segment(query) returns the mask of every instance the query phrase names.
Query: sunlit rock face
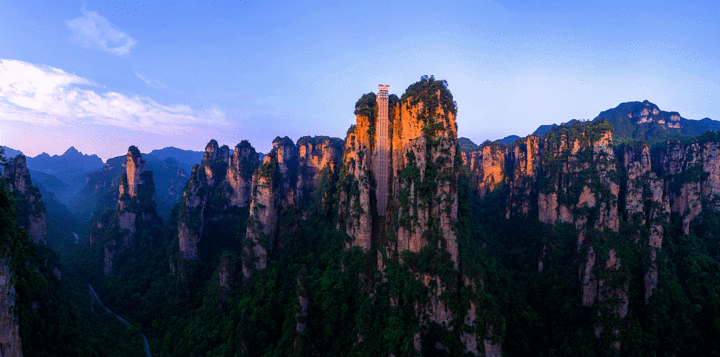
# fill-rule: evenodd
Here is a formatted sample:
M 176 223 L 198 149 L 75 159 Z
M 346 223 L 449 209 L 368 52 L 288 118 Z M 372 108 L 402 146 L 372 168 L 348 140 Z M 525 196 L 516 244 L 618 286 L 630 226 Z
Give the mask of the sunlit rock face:
M 297 200 L 298 205 L 303 206 L 308 204 L 317 198 L 317 194 L 325 194 L 330 183 L 334 183 L 336 173 L 339 171 L 343 155 L 344 143 L 341 139 L 326 137 L 311 137 L 307 136 L 299 139 L 297 144 L 298 150 L 298 164 L 296 188 Z
M 576 255 L 581 303 L 596 313 L 595 335 L 609 343 L 608 349 L 618 351 L 622 350 L 619 333 L 622 323 L 632 306 L 628 273 L 622 261 L 628 257 L 628 244 L 633 251 L 647 248 L 648 256 L 642 263 L 645 305 L 650 303 L 662 278 L 658 270 L 658 261 L 661 257 L 664 234 L 672 213 L 680 218 L 683 235 L 691 233 L 693 221 L 697 221 L 704 209 L 719 211 L 720 165 L 720 136 L 712 131 L 682 143 L 674 139 L 652 149 L 649 144 L 639 141 L 630 141 L 614 147 L 612 127 L 602 120 L 590 122 L 574 121 L 551 130 L 542 138 L 529 136 L 509 145 L 486 143 L 465 155 L 465 166 L 471 177 L 471 185 L 477 195 L 487 201 L 489 193 L 498 192 L 505 198 L 506 219 L 537 214 L 538 220 L 549 225 L 570 224 L 577 230 Z M 639 124 L 649 124 L 663 120 L 662 113 L 648 104 L 628 117 L 637 119 Z M 538 256 L 538 271 L 542 272 L 549 262 L 545 259 L 546 245 Z M 661 124 L 680 122 L 679 117 Z M 619 233 L 621 220 L 625 226 Z
M 32 242 L 39 245 L 46 243 L 47 228 L 46 209 L 42 201 L 42 196 L 38 188 L 33 185 L 27 165 L 27 161 L 25 156 L 22 154 L 8 160 L 8 165 L 4 167 L 2 174 L 19 204 L 18 206 L 23 208 L 16 211 L 18 225 L 23 229 L 27 230 Z
M 263 270 L 267 265 L 268 255 L 274 243 L 282 207 L 288 207 L 295 204 L 295 185 L 298 162 L 297 153 L 297 147 L 292 140 L 287 137 L 282 138 L 278 137 L 273 142 L 273 149 L 265 157 L 262 163 L 254 173 L 252 179 L 252 197 L 250 207 L 250 216 L 247 223 L 246 238 L 247 242 L 244 246 L 243 269 L 244 276 L 250 276 L 252 269 Z
M 349 235 L 348 249 L 358 248 L 376 258 L 376 265 L 383 282 L 388 278 L 385 274 L 399 265 L 411 271 L 416 282 L 427 290 L 427 298 L 416 301 L 403 301 L 392 294 L 390 298 L 391 306 L 410 305 L 419 326 L 441 326 L 448 329 L 458 318 L 467 327 L 450 333 L 454 342 L 434 340 L 419 330 L 413 333 L 413 353 L 466 353 L 481 355 L 483 348 L 491 355 L 499 355 L 502 351 L 498 338 L 491 333 L 494 328 L 478 310 L 484 311 L 485 307 L 473 300 L 461 311 L 454 309 L 448 301 L 448 296 L 454 296 L 457 286 L 463 286 L 476 294 L 482 287 L 481 281 L 459 274 L 451 279 L 429 272 L 418 271 L 411 261 L 424 254 L 440 254 L 448 269 L 459 269 L 460 261 L 455 225 L 458 217 L 458 178 L 464 162 L 458 146 L 455 104 L 447 88 L 438 81 L 425 79 L 408 88 L 402 99 L 390 94 L 388 100 L 388 146 L 376 136 L 383 130 L 378 111 L 385 105 L 372 93 L 364 95 L 356 105 L 356 124 L 348 130 L 339 180 L 339 210 L 337 227 Z M 484 146 L 479 152 L 466 157 L 467 164 L 477 173 L 472 189 L 484 195 L 502 186 L 505 181 L 505 163 L 507 149 L 502 146 Z M 378 166 L 381 150 L 389 150 L 389 176 L 387 212 L 384 216 L 377 207 L 378 175 L 375 171 L 385 169 Z M 363 339 L 363 334 L 359 333 L 359 344 Z
M 232 193 L 230 197 L 230 204 L 236 206 L 245 207 L 250 204 L 252 191 L 252 175 L 259 163 L 258 154 L 248 141 L 244 140 L 236 146 L 233 153 L 230 157 L 226 177 L 226 179 L 232 188 Z

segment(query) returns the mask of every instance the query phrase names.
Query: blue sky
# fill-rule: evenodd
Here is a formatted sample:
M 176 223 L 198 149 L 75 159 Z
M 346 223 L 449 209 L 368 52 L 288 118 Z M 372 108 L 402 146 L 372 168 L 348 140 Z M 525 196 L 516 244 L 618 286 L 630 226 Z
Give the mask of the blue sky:
M 129 145 L 137 145 L 144 152 L 168 146 L 201 151 L 211 138 L 232 146 L 247 138 L 259 150 L 267 153 L 275 136 L 329 135 L 343 137 L 354 120 L 354 102 L 364 93 L 377 90 L 377 84 L 388 84 L 397 95 L 425 74 L 447 80 L 457 102 L 459 134 L 480 142 L 513 134 L 526 135 L 542 124 L 594 118 L 599 112 L 627 101 L 651 100 L 664 110 L 678 110 L 686 119 L 720 118 L 720 7 L 710 1 L 668 2 L 646 1 L 554 1 L 530 2 L 511 0 L 454 2 L 424 1 L 400 2 L 276 1 L 241 0 L 233 1 L 70 1 L 0 0 L 0 143 L 34 156 L 43 152 L 59 155 L 72 145 L 84 153 L 96 153 L 104 159 L 125 153 Z

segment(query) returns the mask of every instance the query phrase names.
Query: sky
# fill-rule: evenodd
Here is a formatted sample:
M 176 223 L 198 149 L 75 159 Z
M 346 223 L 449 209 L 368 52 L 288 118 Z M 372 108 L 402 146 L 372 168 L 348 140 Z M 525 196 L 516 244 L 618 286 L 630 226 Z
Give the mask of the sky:
M 690 119 L 720 119 L 720 7 L 711 1 L 528 1 L 510 0 L 453 2 L 437 1 L 270 1 L 96 0 L 76 1 L 0 0 L 0 143 L 34 157 L 40 153 L 61 154 L 70 146 L 105 159 L 125 154 L 131 144 L 146 152 L 169 146 L 202 151 L 210 138 L 232 147 L 245 138 L 260 152 L 268 152 L 275 136 L 288 136 L 294 140 L 306 135 L 327 135 L 343 138 L 354 121 L 354 104 L 364 93 L 377 92 L 378 84 L 390 85 L 390 92 L 399 95 L 424 74 L 447 81 L 457 103 L 459 134 L 479 143 L 513 134 L 523 136 L 532 133 L 539 125 L 591 118 L 623 102 L 647 100 Z

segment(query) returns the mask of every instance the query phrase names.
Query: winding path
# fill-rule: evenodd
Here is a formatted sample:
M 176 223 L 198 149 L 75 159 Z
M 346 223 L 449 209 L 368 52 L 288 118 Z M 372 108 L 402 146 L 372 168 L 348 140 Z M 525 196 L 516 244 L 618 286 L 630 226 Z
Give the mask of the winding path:
M 115 316 L 119 320 L 129 327 L 134 327 L 124 319 L 115 313 L 105 306 L 93 288 L 90 284 L 88 284 L 91 296 L 98 301 L 99 304 L 109 313 Z M 144 346 L 147 357 L 151 357 L 150 348 L 149 350 L 149 345 L 145 336 L 142 332 L 140 332 L 143 339 Z

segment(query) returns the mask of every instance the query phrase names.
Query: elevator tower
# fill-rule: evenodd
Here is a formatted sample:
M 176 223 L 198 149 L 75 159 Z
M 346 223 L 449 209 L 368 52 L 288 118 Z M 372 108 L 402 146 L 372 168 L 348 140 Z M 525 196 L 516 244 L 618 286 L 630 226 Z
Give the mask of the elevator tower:
M 389 85 L 379 85 L 379 92 L 377 96 L 378 110 L 378 118 L 376 123 L 375 158 L 373 166 L 376 184 L 376 192 L 377 212 L 379 216 L 385 216 L 386 212 L 388 197 L 389 157 L 390 145 L 388 132 L 389 130 L 388 109 L 389 95 L 388 97 Z

